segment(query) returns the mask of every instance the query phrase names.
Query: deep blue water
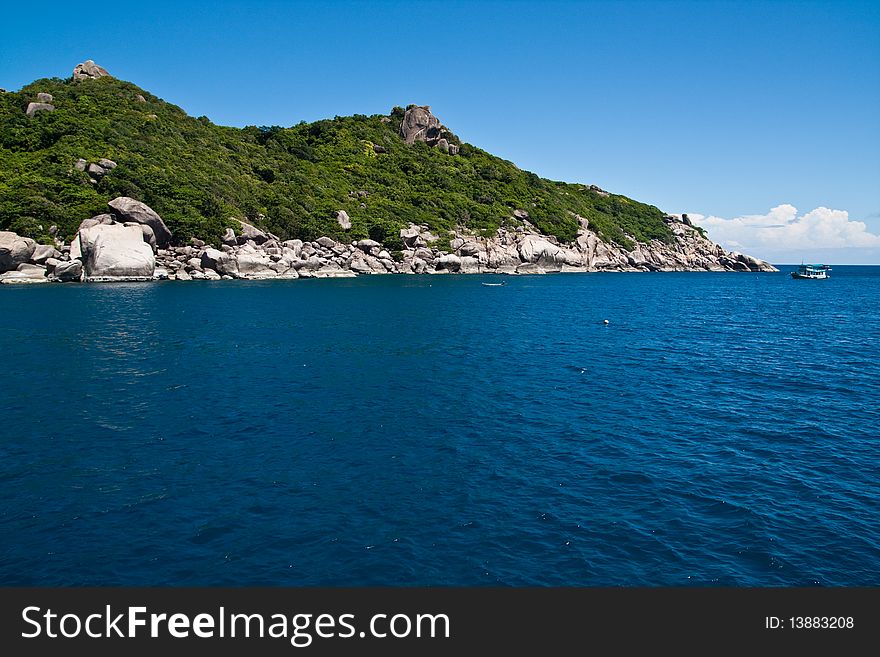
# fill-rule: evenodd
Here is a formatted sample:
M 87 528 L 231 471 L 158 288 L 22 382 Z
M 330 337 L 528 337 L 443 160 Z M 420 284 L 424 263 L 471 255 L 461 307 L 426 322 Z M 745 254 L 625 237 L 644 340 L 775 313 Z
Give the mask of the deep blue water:
M 506 287 L 483 287 L 479 276 L 391 277 L 303 281 L 7 286 L 0 289 L 0 436 L 0 584 L 7 585 L 879 585 L 880 572 L 880 267 L 835 267 L 828 281 L 793 281 L 781 274 L 579 274 L 508 278 Z

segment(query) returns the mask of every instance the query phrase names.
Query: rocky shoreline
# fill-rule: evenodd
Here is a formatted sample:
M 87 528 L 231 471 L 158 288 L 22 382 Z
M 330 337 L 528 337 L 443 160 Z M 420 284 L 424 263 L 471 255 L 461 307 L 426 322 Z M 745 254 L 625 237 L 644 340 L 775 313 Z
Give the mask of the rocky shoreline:
M 665 219 L 676 241 L 639 243 L 630 251 L 602 241 L 582 217 L 576 241 L 561 244 L 555 237 L 541 234 L 530 224 L 527 211 L 517 210 L 511 218 L 520 224 L 514 228 L 499 228 L 492 237 L 477 236 L 462 230 L 450 232 L 448 250 L 432 246 L 441 239 L 423 226 L 410 225 L 399 233 L 404 248 L 394 253 L 378 242 L 368 239 L 343 243 L 326 236 L 313 241 L 285 240 L 238 219 L 239 231 L 228 228 L 218 249 L 196 238 L 185 245 L 172 245 L 172 234 L 159 215 L 143 203 L 124 196 L 108 202 L 109 212 L 83 221 L 70 245 L 55 237 L 55 245 L 43 245 L 11 232 L 0 232 L 0 284 L 177 280 L 253 280 L 345 277 L 378 274 L 542 274 L 560 272 L 733 271 L 749 272 L 778 271 L 770 263 L 746 255 L 727 251 L 709 240 L 685 216 L 669 215 Z M 337 212 L 337 220 L 344 229 L 348 224 L 345 211 Z

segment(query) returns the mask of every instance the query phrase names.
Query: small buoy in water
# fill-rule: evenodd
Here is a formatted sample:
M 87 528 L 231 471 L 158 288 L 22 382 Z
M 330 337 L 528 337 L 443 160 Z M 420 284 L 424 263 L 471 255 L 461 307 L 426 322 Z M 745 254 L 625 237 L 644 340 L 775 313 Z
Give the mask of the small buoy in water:
M 604 322 L 605 325 L 608 325 L 609 324 L 609 320 L 605 319 Z

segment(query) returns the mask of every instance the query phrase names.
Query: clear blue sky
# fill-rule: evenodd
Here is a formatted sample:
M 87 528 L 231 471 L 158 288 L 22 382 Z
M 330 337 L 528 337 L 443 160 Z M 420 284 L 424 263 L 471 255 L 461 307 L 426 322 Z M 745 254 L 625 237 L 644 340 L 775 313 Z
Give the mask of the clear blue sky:
M 6 4 L 0 28 L 0 87 L 14 90 L 39 77 L 67 77 L 75 64 L 88 58 L 189 112 L 225 125 L 288 125 L 336 115 L 386 113 L 393 105 L 428 104 L 450 129 L 467 141 L 548 178 L 596 184 L 672 211 L 726 218 L 768 214 L 773 207 L 789 204 L 802 216 L 819 207 L 849 212 L 847 221 L 865 221 L 865 234 L 880 235 L 880 2 L 343 2 L 179 2 L 125 3 L 23 2 Z M 863 257 L 880 259 L 880 246 L 871 250 L 872 240 L 859 238 Z

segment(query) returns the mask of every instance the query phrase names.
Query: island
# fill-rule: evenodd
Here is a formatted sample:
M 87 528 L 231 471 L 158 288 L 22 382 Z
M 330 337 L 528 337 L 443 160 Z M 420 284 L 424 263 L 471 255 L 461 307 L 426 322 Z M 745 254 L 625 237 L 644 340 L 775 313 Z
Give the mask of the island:
M 460 140 L 425 106 L 394 107 L 388 115 L 339 117 L 285 128 L 274 126 L 223 127 L 192 116 L 88 60 L 76 66 L 71 77 L 37 80 L 16 92 L 0 92 L 0 283 L 327 278 L 377 274 L 541 274 L 557 272 L 778 271 L 771 264 L 745 254 L 726 251 L 685 215 L 675 215 L 593 185 L 549 181 Z

